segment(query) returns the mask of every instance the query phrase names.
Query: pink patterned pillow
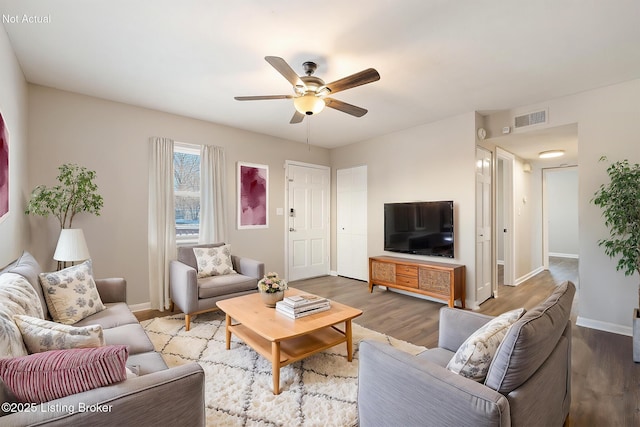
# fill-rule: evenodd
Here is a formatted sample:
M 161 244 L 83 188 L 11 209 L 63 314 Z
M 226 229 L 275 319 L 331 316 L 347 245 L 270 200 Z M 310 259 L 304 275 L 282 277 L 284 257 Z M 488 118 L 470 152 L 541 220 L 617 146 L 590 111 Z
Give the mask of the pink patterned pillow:
M 126 380 L 125 366 L 128 356 L 128 347 L 123 345 L 114 345 L 95 348 L 86 348 L 48 351 L 20 357 L 0 359 L 0 377 L 20 402 L 39 403 L 48 401 Z

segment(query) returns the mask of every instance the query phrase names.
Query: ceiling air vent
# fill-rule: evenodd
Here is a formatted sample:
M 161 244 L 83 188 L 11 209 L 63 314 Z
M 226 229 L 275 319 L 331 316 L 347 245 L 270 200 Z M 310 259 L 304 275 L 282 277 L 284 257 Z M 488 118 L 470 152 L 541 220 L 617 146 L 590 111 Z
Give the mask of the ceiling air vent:
M 542 124 L 547 122 L 547 109 L 538 111 L 515 117 L 514 124 L 515 129 L 521 129 L 521 128 L 538 124 Z

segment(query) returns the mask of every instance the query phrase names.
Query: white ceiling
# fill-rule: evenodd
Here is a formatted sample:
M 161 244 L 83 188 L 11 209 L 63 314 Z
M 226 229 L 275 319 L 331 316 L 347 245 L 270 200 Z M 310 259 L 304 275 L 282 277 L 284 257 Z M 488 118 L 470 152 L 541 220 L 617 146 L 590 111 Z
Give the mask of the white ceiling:
M 225 1 L 183 0 L 93 0 L 0 0 L 2 15 L 48 17 L 51 23 L 3 23 L 28 82 L 205 120 L 291 140 L 306 142 L 307 126 L 288 124 L 294 110 L 291 100 L 239 102 L 232 98 L 237 95 L 292 94 L 292 86 L 263 59 L 267 54 L 284 58 L 299 74 L 303 73 L 301 63 L 310 60 L 319 63 L 316 75 L 329 82 L 373 66 L 381 75 L 380 81 L 336 94 L 335 98 L 369 109 L 369 113 L 360 119 L 328 108 L 310 121 L 310 144 L 336 147 L 463 113 L 509 109 L 640 77 L 640 1 L 636 0 L 455 0 L 327 0 L 318 2 L 247 0 Z
M 544 168 L 574 166 L 578 164 L 578 128 L 577 124 L 571 124 L 555 127 L 529 131 L 525 133 L 513 133 L 493 138 L 490 141 L 498 146 L 514 154 L 535 167 Z M 540 159 L 539 155 L 541 151 L 561 150 L 564 151 L 564 155 L 556 158 Z

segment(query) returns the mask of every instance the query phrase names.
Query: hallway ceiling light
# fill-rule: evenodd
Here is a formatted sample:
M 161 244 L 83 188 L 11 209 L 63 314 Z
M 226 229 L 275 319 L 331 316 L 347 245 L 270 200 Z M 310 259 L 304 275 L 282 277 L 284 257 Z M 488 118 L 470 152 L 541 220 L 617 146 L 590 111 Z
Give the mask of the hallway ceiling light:
M 566 152 L 563 150 L 547 150 L 549 151 L 544 151 L 539 153 L 539 158 L 545 159 L 548 158 L 554 158 L 563 156 Z

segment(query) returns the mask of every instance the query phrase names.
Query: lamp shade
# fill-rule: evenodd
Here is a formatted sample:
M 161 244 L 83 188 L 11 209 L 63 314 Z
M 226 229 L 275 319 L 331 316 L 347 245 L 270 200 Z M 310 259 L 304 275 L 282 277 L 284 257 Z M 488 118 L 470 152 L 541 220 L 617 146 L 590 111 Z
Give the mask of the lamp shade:
M 82 229 L 62 229 L 59 238 L 53 258 L 57 261 L 69 261 L 73 262 L 78 261 L 82 261 L 90 258 L 89 252 Z
M 311 115 L 316 114 L 320 112 L 324 109 L 325 105 L 324 100 L 311 93 L 308 93 L 304 95 L 296 98 L 294 98 L 294 105 L 297 111 L 303 114 L 307 115 Z

